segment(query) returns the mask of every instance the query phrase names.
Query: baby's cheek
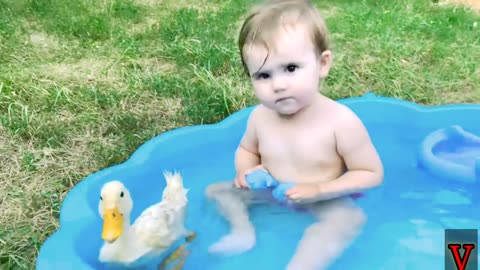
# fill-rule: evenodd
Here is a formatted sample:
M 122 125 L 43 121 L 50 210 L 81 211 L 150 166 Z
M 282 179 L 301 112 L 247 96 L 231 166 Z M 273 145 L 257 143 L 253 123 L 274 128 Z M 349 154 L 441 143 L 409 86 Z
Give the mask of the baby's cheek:
M 269 96 L 268 89 L 262 85 L 258 85 L 260 86 L 253 86 L 255 87 L 255 91 L 258 98 L 262 100 L 268 100 Z
M 254 80 L 252 85 L 255 90 L 255 91 L 259 93 L 264 91 L 264 87 L 265 88 L 263 83 L 257 80 Z

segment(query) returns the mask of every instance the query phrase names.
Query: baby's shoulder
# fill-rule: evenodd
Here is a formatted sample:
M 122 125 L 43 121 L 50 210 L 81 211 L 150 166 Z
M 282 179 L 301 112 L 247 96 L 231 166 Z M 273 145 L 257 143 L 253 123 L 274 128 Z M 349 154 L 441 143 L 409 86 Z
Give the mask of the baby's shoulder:
M 257 123 L 261 121 L 266 117 L 267 113 L 267 109 L 264 105 L 260 104 L 253 108 L 249 116 L 249 117 L 248 121 L 252 123 L 253 124 L 257 122 Z
M 329 118 L 336 122 L 339 122 L 339 120 L 344 120 L 342 121 L 349 120 L 358 119 L 358 117 L 354 111 L 346 105 L 334 100 L 330 99 L 325 103 L 326 112 L 323 112 L 329 115 Z
M 349 107 L 337 101 L 333 102 L 335 103 L 335 114 L 338 119 L 345 120 L 354 120 L 358 119 L 358 117 L 356 113 Z
M 332 100 L 329 105 L 328 112 L 329 118 L 333 125 L 335 130 L 350 130 L 351 128 L 355 128 L 364 124 L 356 113 L 348 106 L 337 101 Z
M 246 124 L 246 133 L 249 134 L 253 135 L 258 133 L 260 126 L 259 124 L 263 122 L 264 114 L 264 110 L 263 105 L 256 105 L 251 111 L 248 116 Z

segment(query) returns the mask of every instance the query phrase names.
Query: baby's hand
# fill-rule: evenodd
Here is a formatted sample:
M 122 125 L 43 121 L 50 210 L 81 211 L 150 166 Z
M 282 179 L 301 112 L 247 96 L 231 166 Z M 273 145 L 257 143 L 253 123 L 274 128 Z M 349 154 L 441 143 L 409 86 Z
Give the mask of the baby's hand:
M 245 176 L 253 171 L 260 169 L 266 169 L 262 166 L 264 165 L 258 165 L 256 166 L 251 168 L 246 171 L 242 174 L 237 176 L 234 181 L 235 187 L 240 188 L 250 188 L 245 178 Z
M 285 194 L 289 200 L 295 203 L 308 203 L 312 201 L 314 201 L 315 197 L 319 195 L 320 191 L 319 185 L 316 183 L 299 183 L 294 186 L 286 191 Z
M 278 186 L 278 181 L 275 179 L 273 177 L 267 170 L 263 169 L 258 169 L 246 174 L 245 175 L 246 181 L 250 188 L 256 190 L 261 190 L 270 188 L 274 188 Z

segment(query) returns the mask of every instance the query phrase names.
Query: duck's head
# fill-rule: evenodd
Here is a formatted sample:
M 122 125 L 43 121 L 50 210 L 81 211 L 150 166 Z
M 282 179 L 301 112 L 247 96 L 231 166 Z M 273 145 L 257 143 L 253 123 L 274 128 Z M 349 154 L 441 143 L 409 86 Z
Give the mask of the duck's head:
M 121 182 L 115 180 L 107 183 L 102 187 L 98 206 L 100 215 L 103 219 L 102 239 L 110 243 L 112 243 L 122 235 L 124 227 L 124 222 L 129 222 L 129 216 L 133 206 L 133 203 L 129 192 Z

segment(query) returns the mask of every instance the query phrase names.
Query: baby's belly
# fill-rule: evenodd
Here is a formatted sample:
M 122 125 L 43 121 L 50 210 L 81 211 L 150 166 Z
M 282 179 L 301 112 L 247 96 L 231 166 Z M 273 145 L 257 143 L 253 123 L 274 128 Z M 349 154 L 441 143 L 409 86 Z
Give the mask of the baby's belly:
M 344 171 L 343 164 L 339 162 L 335 163 L 319 165 L 306 166 L 304 165 L 300 166 L 292 164 L 285 164 L 265 161 L 263 164 L 276 179 L 281 182 L 288 182 L 305 183 L 320 182 L 329 181 L 334 179 L 340 176 Z

